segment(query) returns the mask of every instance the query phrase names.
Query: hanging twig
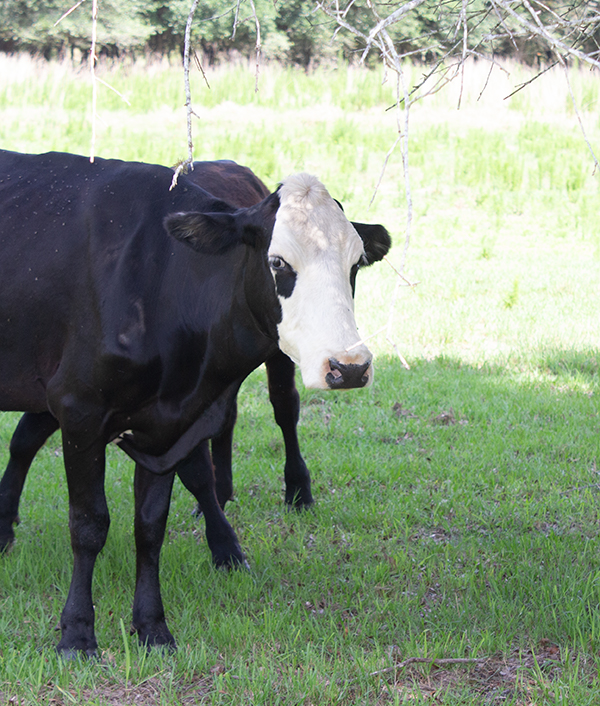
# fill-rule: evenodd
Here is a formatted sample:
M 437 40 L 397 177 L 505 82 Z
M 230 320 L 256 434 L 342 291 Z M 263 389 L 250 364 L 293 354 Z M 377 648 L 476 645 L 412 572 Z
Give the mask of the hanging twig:
M 547 72 L 556 66 L 560 62 L 556 61 L 538 73 L 532 78 L 518 85 L 516 89 L 506 96 L 505 96 L 504 100 L 507 100 L 526 87 L 538 79 Z
M 460 16 L 460 21 L 463 27 L 463 46 L 462 50 L 461 73 L 460 89 L 457 109 L 460 109 L 461 105 L 464 86 L 464 73 L 468 51 L 468 34 L 467 11 L 467 6 L 468 0 L 462 0 L 462 6 Z
M 195 49 L 193 53 L 194 62 L 197 68 L 200 72 L 203 78 L 208 89 L 210 89 L 210 87 L 207 76 L 205 72 L 199 57 Z
M 234 41 L 237 29 L 237 28 L 239 24 L 239 13 L 240 7 L 242 0 L 237 0 L 236 7 L 235 5 L 235 10 L 233 26 L 231 38 Z
M 593 173 L 595 174 L 600 165 L 596 156 L 593 148 L 588 138 L 574 94 L 572 88 L 569 76 L 568 68 L 562 56 L 557 52 L 555 52 L 563 69 L 573 107 L 585 142 L 592 157 L 594 164 L 594 168 Z
M 67 11 L 55 22 L 53 26 L 55 27 L 64 19 L 68 16 L 80 6 L 85 0 L 80 0 Z
M 186 101 L 188 155 L 187 159 L 183 160 L 176 166 L 170 188 L 172 189 L 176 186 L 178 178 L 181 173 L 193 168 L 193 139 L 192 128 L 193 116 L 199 117 L 193 108 L 190 85 L 190 79 L 191 31 L 195 12 L 200 0 L 193 0 L 186 24 L 184 43 L 184 81 Z M 261 47 L 260 24 L 253 0 L 250 1 L 255 21 L 257 37 L 256 44 L 256 83 L 255 90 L 258 90 L 258 79 Z M 232 37 L 234 40 L 239 20 L 239 11 L 242 0 L 236 0 Z M 204 71 L 195 53 L 193 55 L 208 87 L 208 82 Z
M 90 162 L 94 162 L 95 153 L 96 133 L 97 99 L 97 85 L 95 71 L 96 63 L 97 59 L 96 54 L 97 27 L 98 7 L 98 0 L 92 0 L 92 38 L 89 58 L 89 62 L 92 84 L 92 132 L 90 158 Z
M 92 88 L 92 133 L 91 140 L 90 161 L 94 163 L 97 131 L 96 124 L 99 119 L 97 108 L 97 84 L 100 83 L 110 89 L 116 94 L 126 103 L 130 106 L 130 101 L 116 89 L 98 76 L 96 73 L 96 67 L 98 58 L 96 53 L 97 41 L 98 6 L 99 0 L 92 0 L 92 29 L 91 44 L 88 62 L 91 76 Z M 54 23 L 55 27 L 79 7 L 82 5 L 85 0 L 79 0 Z
M 95 80 L 105 86 L 112 91 L 122 99 L 127 105 L 131 105 L 130 101 L 122 94 L 115 88 L 102 79 L 98 76 L 95 76 Z
M 190 83 L 190 42 L 192 25 L 195 12 L 200 0 L 194 0 L 187 18 L 184 41 L 184 83 L 186 100 L 185 105 L 186 109 L 187 125 L 188 158 L 177 165 L 175 169 L 170 189 L 172 190 L 177 184 L 178 178 L 181 173 L 193 168 L 193 150 L 192 117 L 197 114 L 193 111 Z
M 260 23 L 257 15 L 255 6 L 253 0 L 249 0 L 253 13 L 255 22 L 256 32 L 256 42 L 255 49 L 256 55 L 255 78 L 255 93 L 259 92 L 258 91 L 260 62 L 261 52 L 261 38 Z

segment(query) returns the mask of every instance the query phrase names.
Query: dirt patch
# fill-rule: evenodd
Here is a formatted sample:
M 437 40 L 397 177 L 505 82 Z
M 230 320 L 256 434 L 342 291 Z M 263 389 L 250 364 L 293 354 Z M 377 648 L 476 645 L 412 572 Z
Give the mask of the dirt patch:
M 514 706 L 534 706 L 539 703 L 542 696 L 554 700 L 554 683 L 567 665 L 563 660 L 558 646 L 548 640 L 542 640 L 536 648 L 525 651 L 517 650 L 507 657 L 496 656 L 479 659 L 432 659 L 410 658 L 399 660 L 393 666 L 372 674 L 373 678 L 379 676 L 386 682 L 381 689 L 379 703 L 383 705 L 399 698 L 401 703 L 419 699 L 434 704 L 443 704 L 447 694 L 462 694 L 470 701 L 479 698 L 481 704 L 495 706 L 509 702 Z M 594 678 L 592 672 L 588 675 L 582 672 L 578 675 L 584 683 L 588 677 L 591 685 Z M 574 661 L 575 657 L 570 657 L 568 661 Z
M 158 706 L 165 703 L 165 686 L 159 677 L 152 677 L 139 684 L 130 686 L 112 681 L 101 681 L 92 689 L 84 689 L 76 691 L 72 689 L 66 690 L 53 683 L 49 684 L 40 690 L 35 699 L 30 700 L 17 696 L 11 697 L 0 692 L 0 703 L 12 706 L 24 706 L 35 703 L 44 704 L 44 706 L 73 706 L 73 704 L 92 703 L 104 706 Z M 213 675 L 203 677 L 199 677 L 177 687 L 169 686 L 167 699 L 172 703 L 184 706 L 203 703 L 213 689 Z

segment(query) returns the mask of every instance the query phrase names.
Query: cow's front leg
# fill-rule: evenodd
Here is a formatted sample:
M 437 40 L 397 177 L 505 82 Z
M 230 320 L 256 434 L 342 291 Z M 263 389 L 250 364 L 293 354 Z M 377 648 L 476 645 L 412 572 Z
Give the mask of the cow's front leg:
M 137 632 L 140 642 L 148 646 L 166 646 L 175 649 L 175 641 L 167 626 L 161 596 L 159 578 L 159 560 L 165 532 L 174 477 L 174 472 L 159 477 L 136 463 L 134 484 L 135 498 L 136 583 L 133 607 L 133 629 Z
M 230 568 L 240 565 L 246 565 L 245 559 L 234 531 L 228 522 L 218 502 L 215 489 L 215 475 L 207 442 L 202 442 L 186 459 L 177 465 L 176 470 L 185 487 L 196 497 L 205 519 L 206 527 L 206 538 L 216 566 Z
M 284 472 L 285 482 L 285 501 L 290 507 L 301 509 L 310 507 L 314 502 L 311 491 L 311 481 L 309 471 L 301 454 L 297 434 L 297 427 L 300 409 L 300 397 L 295 385 L 295 366 L 292 360 L 284 354 L 280 352 L 269 359 L 266 363 L 270 400 L 273 407 L 275 419 L 283 434 L 286 456 Z
M 60 624 L 62 636 L 57 648 L 62 655 L 70 658 L 80 653 L 92 656 L 96 654 L 97 644 L 94 631 L 94 610 L 92 598 L 92 579 L 95 562 L 106 541 L 110 522 L 104 487 L 105 463 L 105 445 L 103 441 L 86 442 L 63 430 L 63 450 L 69 494 L 69 524 L 74 561 L 72 578 L 66 603 L 61 616 Z
M 58 429 L 58 421 L 48 412 L 43 413 L 25 413 L 21 418 L 13 434 L 9 448 L 10 456 L 8 464 L 0 483 L 0 553 L 8 547 L 14 539 L 13 524 L 18 523 L 18 511 L 19 503 L 28 471 L 37 452 L 43 445 L 51 434 Z

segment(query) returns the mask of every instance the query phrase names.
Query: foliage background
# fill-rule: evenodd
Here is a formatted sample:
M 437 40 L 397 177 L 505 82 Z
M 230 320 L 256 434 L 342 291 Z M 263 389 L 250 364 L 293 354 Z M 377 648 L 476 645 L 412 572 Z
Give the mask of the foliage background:
M 547 43 L 526 33 L 507 31 L 507 19 L 501 21 L 490 0 L 449 1 L 426 0 L 387 29 L 399 52 L 423 61 L 437 60 L 451 47 L 463 47 L 465 25 L 468 29 L 466 46 L 470 52 L 518 59 L 529 64 L 539 64 L 552 59 Z M 341 56 L 348 61 L 360 58 L 365 46 L 364 40 L 347 32 L 340 32 L 336 20 L 322 12 L 317 2 L 304 0 L 255 0 L 256 16 L 259 20 L 263 57 L 307 68 Z M 98 38 L 100 55 L 113 57 L 157 53 L 164 55 L 183 52 L 185 26 L 192 0 L 101 0 L 99 5 Z M 87 1 L 57 24 L 60 17 L 72 7 L 74 0 L 3 0 L 0 4 L 0 51 L 11 52 L 23 50 L 48 58 L 66 56 L 80 58 L 89 50 L 91 38 L 91 2 Z M 193 47 L 208 65 L 229 58 L 234 54 L 249 57 L 254 51 L 256 43 L 255 17 L 250 2 L 243 0 L 239 4 L 234 0 L 201 0 L 195 13 L 192 35 Z M 598 48 L 598 2 L 568 2 L 549 0 L 536 8 L 540 21 L 552 31 L 560 16 L 570 42 L 592 55 Z M 403 3 L 355 1 L 343 13 L 344 21 L 368 35 L 376 15 L 386 16 Z M 368 61 L 377 61 L 374 54 Z

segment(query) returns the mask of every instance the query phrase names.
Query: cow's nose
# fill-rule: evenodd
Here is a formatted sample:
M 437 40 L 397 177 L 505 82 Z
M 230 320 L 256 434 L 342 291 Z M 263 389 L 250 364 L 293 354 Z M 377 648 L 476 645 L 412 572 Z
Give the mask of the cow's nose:
M 371 365 L 370 359 L 364 363 L 358 364 L 343 364 L 333 358 L 329 358 L 330 371 L 326 375 L 326 382 L 330 389 L 343 389 L 358 388 L 366 386 L 369 382 L 370 378 L 368 371 Z

